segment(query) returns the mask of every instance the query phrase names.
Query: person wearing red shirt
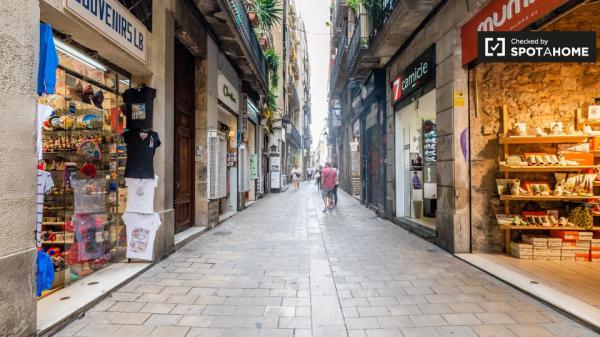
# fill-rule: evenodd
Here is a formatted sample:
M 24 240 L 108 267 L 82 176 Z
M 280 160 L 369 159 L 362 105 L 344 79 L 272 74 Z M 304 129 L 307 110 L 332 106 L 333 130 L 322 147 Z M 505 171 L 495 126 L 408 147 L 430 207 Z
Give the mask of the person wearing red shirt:
M 333 192 L 336 184 L 337 176 L 337 170 L 333 169 L 331 163 L 327 162 L 324 169 L 322 171 L 321 176 L 322 196 L 324 201 L 325 207 L 322 212 L 325 212 L 332 209 L 332 204 Z

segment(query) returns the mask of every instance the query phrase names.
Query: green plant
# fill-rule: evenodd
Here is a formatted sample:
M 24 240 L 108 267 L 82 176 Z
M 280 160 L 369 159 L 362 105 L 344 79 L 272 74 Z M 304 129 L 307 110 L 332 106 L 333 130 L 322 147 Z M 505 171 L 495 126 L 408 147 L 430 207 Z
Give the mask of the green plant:
M 272 91 L 274 90 L 269 90 L 268 94 L 267 95 L 267 103 L 266 101 L 267 108 L 271 113 L 272 114 L 277 111 L 279 110 L 279 105 L 278 107 L 277 100 L 278 96 Z
M 272 48 L 268 48 L 264 53 L 267 65 L 268 65 L 271 72 L 271 86 L 273 87 L 277 87 L 278 85 L 279 75 L 278 71 L 280 62 L 279 56 L 276 51 Z
M 275 25 L 281 23 L 282 19 L 283 9 L 281 5 L 281 0 L 253 0 L 252 8 L 258 18 L 261 26 L 265 29 L 269 29 Z
M 354 12 L 358 12 L 358 9 L 360 5 L 363 1 L 364 0 L 348 0 L 347 3 L 350 8 L 354 10 Z

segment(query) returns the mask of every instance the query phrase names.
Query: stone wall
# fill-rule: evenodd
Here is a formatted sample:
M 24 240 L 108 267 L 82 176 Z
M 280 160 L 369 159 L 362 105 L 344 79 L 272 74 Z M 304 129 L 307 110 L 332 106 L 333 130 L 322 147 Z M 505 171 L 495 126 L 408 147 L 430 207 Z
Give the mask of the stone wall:
M 437 171 L 438 193 L 436 220 L 437 233 L 436 244 L 454 253 L 470 251 L 469 165 L 460 147 L 460 137 L 468 129 L 468 112 L 466 106 L 455 106 L 453 100 L 455 91 L 467 94 L 468 73 L 461 65 L 460 26 L 487 4 L 489 0 L 467 0 L 465 1 L 448 1 L 438 12 L 433 19 L 420 30 L 402 53 L 391 60 L 387 69 L 387 83 L 391 83 L 408 65 L 431 45 L 436 43 L 436 90 L 437 100 L 436 104 L 438 132 L 438 167 Z M 395 208 L 395 177 L 394 160 L 395 156 L 394 139 L 395 135 L 394 122 L 395 111 L 392 102 L 390 86 L 388 84 L 387 139 L 387 203 L 391 208 Z
M 36 169 L 35 146 L 36 90 L 39 38 L 39 2 L 35 0 L 24 0 L 20 1 L 0 0 L 0 16 L 2 20 L 0 27 L 0 48 L 2 55 L 0 65 L 0 114 L 2 122 L 0 126 L 0 185 L 2 189 L 0 196 L 0 272 L 0 336 L 26 337 L 35 335 L 36 326 L 35 277 L 35 252 L 33 231 L 36 220 Z
M 564 126 L 574 125 L 576 109 L 581 108 L 585 118 L 588 105 L 593 102 L 593 97 L 600 97 L 600 64 L 556 63 L 490 63 L 479 65 L 472 71 L 471 78 L 477 82 L 472 83 L 471 90 L 478 93 L 477 101 L 472 96 L 470 113 L 471 129 L 471 156 L 472 250 L 479 252 L 500 252 L 504 248 L 503 237 L 496 224 L 495 214 L 503 212 L 497 194 L 495 178 L 504 178 L 498 171 L 498 162 L 502 155 L 502 151 L 498 142 L 498 135 L 503 129 L 501 107 L 507 104 L 509 113 L 508 126 L 510 130 L 516 121 L 526 122 L 531 133 L 537 125 L 548 129 L 550 121 L 561 120 Z M 600 32 L 600 23 L 597 19 L 600 15 L 600 4 L 582 6 L 546 27 L 546 31 L 593 31 Z M 531 150 L 540 150 L 539 147 L 532 146 L 517 148 L 513 145 L 511 149 L 517 154 Z M 552 179 L 551 174 L 537 179 Z

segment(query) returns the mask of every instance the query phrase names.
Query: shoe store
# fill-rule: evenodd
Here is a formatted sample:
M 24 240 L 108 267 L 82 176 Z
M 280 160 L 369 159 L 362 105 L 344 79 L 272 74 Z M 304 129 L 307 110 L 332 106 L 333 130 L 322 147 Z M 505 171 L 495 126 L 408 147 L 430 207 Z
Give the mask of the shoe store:
M 396 217 L 399 221 L 413 223 L 426 227 L 434 231 L 436 227 L 437 185 L 437 143 L 436 120 L 436 47 L 432 45 L 395 78 L 391 85 L 395 112 L 395 125 L 396 199 Z
M 528 289 L 551 303 L 564 294 L 569 295 L 556 303 L 563 309 L 569 311 L 568 305 L 575 303 L 584 311 L 591 312 L 600 309 L 600 210 L 600 63 L 550 62 L 482 62 L 477 59 L 477 31 L 512 31 L 567 32 L 588 31 L 600 33 L 600 3 L 592 1 L 571 1 L 549 0 L 515 5 L 506 5 L 507 1 L 492 1 L 461 28 L 463 65 L 469 68 L 469 89 L 472 251 L 482 253 L 470 254 L 473 263 L 485 269 L 493 264 L 489 272 L 523 279 L 525 289 L 542 283 L 547 290 Z M 506 16 L 502 21 L 496 21 L 499 15 Z

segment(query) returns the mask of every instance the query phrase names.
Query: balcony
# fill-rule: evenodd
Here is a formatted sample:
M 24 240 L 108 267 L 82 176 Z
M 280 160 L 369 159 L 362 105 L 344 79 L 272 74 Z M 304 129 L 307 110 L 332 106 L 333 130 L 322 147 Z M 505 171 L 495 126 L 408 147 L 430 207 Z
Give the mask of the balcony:
M 371 12 L 372 22 L 369 35 L 371 44 L 370 49 L 373 55 L 378 57 L 384 63 L 391 58 L 398 49 L 410 36 L 433 9 L 436 4 L 440 2 L 439 0 L 379 0 L 382 1 L 380 8 Z
M 351 40 L 348 46 L 347 65 L 349 77 L 354 78 L 365 78 L 371 71 L 379 66 L 379 60 L 373 56 L 369 49 L 370 41 L 369 17 L 365 14 L 361 14 L 356 20 Z
M 344 82 L 346 78 L 346 64 L 345 59 L 347 47 L 348 26 L 348 22 L 345 22 L 339 42 L 337 48 L 335 62 L 331 71 L 330 80 L 330 95 L 334 93 L 338 88 L 339 84 Z
M 296 127 L 292 124 L 288 124 L 286 127 L 286 140 L 287 140 L 293 145 L 298 148 L 302 148 L 302 138 L 299 132 Z
M 348 13 L 348 8 L 346 0 L 336 0 L 334 7 L 332 10 L 331 20 L 333 33 L 332 36 L 332 44 L 335 45 L 339 40 L 343 34 L 342 30 L 344 25 L 344 21 L 347 19 Z
M 221 50 L 228 55 L 231 60 L 238 66 L 241 71 L 241 77 L 252 86 L 255 92 L 265 94 L 268 90 L 268 76 L 267 65 L 261 47 L 253 29 L 249 21 L 247 12 L 242 0 L 208 0 L 204 1 L 196 1 L 197 6 L 209 25 L 219 39 Z

